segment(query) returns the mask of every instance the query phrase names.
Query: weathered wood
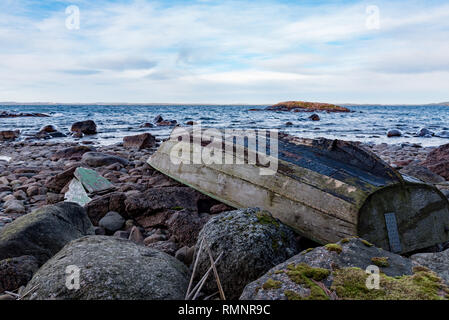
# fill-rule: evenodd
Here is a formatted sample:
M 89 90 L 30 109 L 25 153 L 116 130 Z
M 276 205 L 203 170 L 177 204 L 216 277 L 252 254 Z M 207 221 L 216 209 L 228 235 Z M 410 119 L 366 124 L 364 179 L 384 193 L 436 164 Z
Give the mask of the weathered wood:
M 385 213 L 392 212 L 396 214 L 403 252 L 407 252 L 449 240 L 449 235 L 443 228 L 449 228 L 449 202 L 435 187 L 405 179 L 396 171 L 369 151 L 359 148 L 356 144 L 342 141 L 301 139 L 282 135 L 279 142 L 278 170 L 274 176 L 259 175 L 260 163 L 248 164 L 247 160 L 253 152 L 258 157 L 258 153 L 246 145 L 243 157 L 232 154 L 235 146 L 228 147 L 228 142 L 222 143 L 225 149 L 236 164 L 192 164 L 180 163 L 180 156 L 171 152 L 174 147 L 188 149 L 192 160 L 195 152 L 201 152 L 207 143 L 203 142 L 200 148 L 193 148 L 191 143 L 171 139 L 163 143 L 155 154 L 151 156 L 148 162 L 151 166 L 174 179 L 229 205 L 237 208 L 248 207 L 260 207 L 269 211 L 276 217 L 305 236 L 323 244 L 337 241 L 348 236 L 361 236 L 380 247 L 390 250 L 385 222 Z
M 82 184 L 86 189 L 90 193 L 97 193 L 112 189 L 114 185 L 106 179 L 98 174 L 96 171 L 80 167 L 75 170 L 74 175 Z

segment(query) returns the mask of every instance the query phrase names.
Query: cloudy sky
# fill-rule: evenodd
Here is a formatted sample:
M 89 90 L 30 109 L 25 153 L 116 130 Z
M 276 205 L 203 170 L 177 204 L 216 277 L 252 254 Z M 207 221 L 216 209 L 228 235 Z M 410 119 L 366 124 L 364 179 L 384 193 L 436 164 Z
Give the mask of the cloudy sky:
M 79 1 L 1 0 L 0 5 L 0 101 L 15 101 L 169 103 L 233 103 L 266 104 L 288 100 L 303 100 L 342 103 L 427 103 L 449 101 L 449 2 L 432 0 L 383 1 L 315 0 L 300 1 L 274 0 L 233 1 L 229 0 L 163 1 L 153 0 Z M 79 7 L 79 29 L 76 28 L 76 10 L 66 10 L 71 4 Z

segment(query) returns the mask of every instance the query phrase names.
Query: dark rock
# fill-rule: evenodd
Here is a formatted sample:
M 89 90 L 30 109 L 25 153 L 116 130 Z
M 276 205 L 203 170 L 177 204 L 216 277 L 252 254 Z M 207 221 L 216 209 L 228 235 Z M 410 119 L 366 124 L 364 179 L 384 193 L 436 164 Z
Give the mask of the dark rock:
M 82 161 L 92 167 L 96 167 L 107 166 L 115 163 L 119 163 L 125 166 L 129 164 L 129 161 L 123 158 L 116 156 L 108 154 L 106 154 L 98 152 L 88 152 L 82 155 Z
M 387 133 L 387 136 L 390 137 L 398 137 L 402 136 L 402 135 L 401 131 L 396 129 L 391 129 L 393 130 L 389 130 Z
M 195 257 L 199 249 L 201 238 L 209 245 L 215 260 L 223 252 L 221 260 L 217 264 L 218 273 L 227 299 L 235 299 L 239 297 L 245 285 L 259 277 L 273 267 L 297 253 L 297 247 L 295 235 L 291 229 L 272 217 L 270 213 L 256 208 L 250 208 L 225 213 L 212 217 L 200 232 L 195 249 Z M 198 257 L 197 274 L 204 275 L 210 267 L 210 259 L 204 248 Z M 204 287 L 204 293 L 211 294 L 217 291 L 216 283 L 213 277 L 209 277 Z
M 148 133 L 144 133 L 144 134 L 137 135 L 124 137 L 123 142 L 123 146 L 126 148 L 138 149 L 139 150 L 154 147 L 156 143 L 156 140 L 154 136 Z
M 409 165 L 400 170 L 400 173 L 414 177 L 419 179 L 425 182 L 435 184 L 443 182 L 446 180 L 444 178 L 434 173 L 430 170 L 427 168 L 423 166 L 412 164 Z
M 166 224 L 171 235 L 173 235 L 178 243 L 183 246 L 193 246 L 197 241 L 198 235 L 211 216 L 205 213 L 200 214 L 186 210 L 174 212 L 166 222 Z
M 337 272 L 350 272 L 348 268 L 360 268 L 363 275 L 363 286 L 367 277 L 365 270 L 369 265 L 379 266 L 380 271 L 391 277 L 413 274 L 411 261 L 396 254 L 375 247 L 367 242 L 357 238 L 343 240 L 338 243 L 306 250 L 273 268 L 260 278 L 245 287 L 240 299 L 257 300 L 286 300 L 295 297 L 305 299 L 318 299 L 317 292 L 321 294 L 321 299 L 337 299 L 331 288 Z M 310 269 L 309 273 L 305 272 L 306 277 L 313 278 L 312 272 L 323 275 L 320 279 L 314 279 L 321 286 L 316 285 L 315 292 L 311 292 L 311 288 L 307 286 L 307 281 L 313 284 L 312 280 L 301 280 L 301 269 Z M 370 291 L 364 288 L 363 292 Z M 326 291 L 321 289 L 326 287 Z
M 118 212 L 121 216 L 126 218 L 125 208 L 125 204 L 126 194 L 121 192 L 113 192 L 95 199 L 88 203 L 85 207 L 88 216 L 94 225 L 97 226 L 101 218 L 103 218 L 108 212 L 113 211 Z
M 230 207 L 225 204 L 219 204 L 212 206 L 210 209 L 210 214 L 217 214 L 228 211 L 234 210 L 234 209 Z
M 72 126 L 70 131 L 76 133 L 81 133 L 87 135 L 92 135 L 97 133 L 97 127 L 94 121 L 90 120 L 85 121 L 75 122 Z
M 0 292 L 9 291 L 14 291 L 20 287 L 26 285 L 31 279 L 33 275 L 38 269 L 38 261 L 32 256 L 22 256 L 20 257 L 11 258 L 0 261 Z
M 147 123 L 149 122 L 145 123 L 141 125 L 140 124 L 140 128 L 151 128 L 155 126 L 151 123 Z
M 429 153 L 426 160 L 421 164 L 426 167 L 436 174 L 440 175 L 447 180 L 449 180 L 449 144 L 447 144 L 437 148 Z
M 74 146 L 76 147 L 71 147 L 60 150 L 56 152 L 52 155 L 50 159 L 53 161 L 56 161 L 62 159 L 81 158 L 85 153 L 95 151 L 95 149 L 87 146 Z
M 318 114 L 314 114 L 310 116 L 309 119 L 313 121 L 320 121 L 320 118 Z
M 155 117 L 153 121 L 155 122 L 153 123 L 158 123 L 164 121 L 164 120 L 161 115 L 159 115 Z
M 208 212 L 211 206 L 216 204 L 216 201 L 188 187 L 168 187 L 164 188 L 153 188 L 138 194 L 132 195 L 125 200 L 126 210 L 131 217 L 137 217 L 143 215 L 150 215 L 159 211 L 176 208 L 177 209 L 186 209 L 195 212 Z
M 118 213 L 113 211 L 109 211 L 104 217 L 100 219 L 99 224 L 100 227 L 102 227 L 106 230 L 112 234 L 116 231 L 120 230 L 123 226 L 125 222 L 125 219 Z
M 12 141 L 17 139 L 20 135 L 20 131 L 18 130 L 13 131 L 9 130 L 5 130 L 7 131 L 0 131 L 0 141 Z
M 48 189 L 57 193 L 60 193 L 63 188 L 73 179 L 75 170 L 81 165 L 77 164 L 62 172 L 57 174 L 54 176 L 50 177 L 46 180 L 45 185 Z
M 430 137 L 434 135 L 434 132 L 431 131 L 426 128 L 421 128 L 421 129 L 417 131 L 416 135 L 420 137 Z
M 66 244 L 71 241 L 80 237 L 94 233 L 93 227 L 88 218 L 84 209 L 75 203 L 64 202 L 59 204 L 44 207 L 19 218 L 5 226 L 0 234 L 0 259 L 4 259 L 26 255 L 32 255 L 42 264 L 50 258 Z
M 61 299 L 66 300 L 169 300 L 175 299 L 179 300 L 183 299 L 189 282 L 190 273 L 186 266 L 173 257 L 156 250 L 135 244 L 131 241 L 101 236 L 89 236 L 74 241 L 65 246 L 62 250 L 46 263 L 34 276 L 25 289 L 25 292 L 35 288 L 26 298 L 33 300 Z M 69 290 L 66 286 L 66 267 L 74 265 L 81 269 L 80 290 Z
M 288 126 L 293 126 L 293 123 L 289 121 L 290 122 L 286 122 L 285 125 Z

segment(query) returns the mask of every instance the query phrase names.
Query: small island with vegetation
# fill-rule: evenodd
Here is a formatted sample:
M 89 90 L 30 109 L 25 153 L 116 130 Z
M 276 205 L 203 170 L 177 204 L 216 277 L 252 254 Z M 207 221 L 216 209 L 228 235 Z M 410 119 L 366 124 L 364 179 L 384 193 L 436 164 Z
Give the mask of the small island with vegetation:
M 286 101 L 288 102 L 283 102 L 270 106 L 265 109 L 251 109 L 251 111 L 262 111 L 266 110 L 271 111 L 278 111 L 299 112 L 318 112 L 322 111 L 329 112 L 352 112 L 347 108 L 343 107 L 332 104 L 315 102 L 295 101 Z

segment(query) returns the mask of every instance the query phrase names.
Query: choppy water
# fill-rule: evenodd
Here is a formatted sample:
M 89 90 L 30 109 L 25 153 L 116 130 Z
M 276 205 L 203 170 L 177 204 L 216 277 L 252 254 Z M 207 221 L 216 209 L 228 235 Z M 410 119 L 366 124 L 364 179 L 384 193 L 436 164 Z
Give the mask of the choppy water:
M 149 132 L 161 138 L 167 137 L 172 129 L 166 127 L 138 128 L 143 122 L 152 122 L 154 117 L 160 114 L 167 120 L 175 119 L 182 124 L 190 120 L 200 121 L 204 127 L 233 128 L 237 129 L 258 128 L 276 128 L 301 137 L 322 137 L 378 143 L 384 142 L 391 143 L 400 143 L 405 142 L 420 143 L 424 146 L 437 146 L 442 144 L 449 143 L 449 107 L 441 106 L 348 106 L 354 113 L 320 113 L 321 121 L 315 122 L 308 120 L 310 113 L 271 112 L 267 111 L 259 112 L 248 111 L 252 108 L 262 108 L 266 106 L 194 106 L 188 105 L 152 106 L 75 106 L 0 106 L 0 111 L 5 110 L 13 112 L 37 112 L 50 114 L 52 118 L 0 118 L 0 130 L 20 129 L 23 136 L 37 132 L 44 125 L 52 124 L 56 126 L 64 133 L 68 133 L 72 123 L 77 121 L 91 119 L 97 123 L 99 133 L 95 137 L 91 136 L 83 139 L 96 140 L 102 144 L 111 144 L 122 140 L 124 136 L 145 132 Z M 414 137 L 415 134 L 422 126 L 442 136 L 440 137 Z M 386 138 L 386 131 L 395 128 L 401 130 L 404 135 L 399 138 Z M 285 126 L 287 121 L 293 122 L 293 126 Z

